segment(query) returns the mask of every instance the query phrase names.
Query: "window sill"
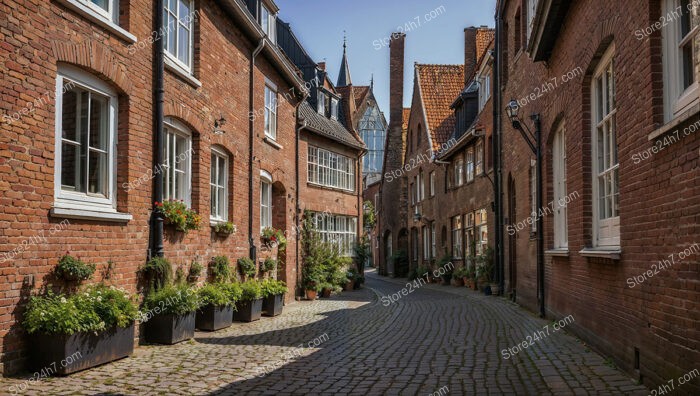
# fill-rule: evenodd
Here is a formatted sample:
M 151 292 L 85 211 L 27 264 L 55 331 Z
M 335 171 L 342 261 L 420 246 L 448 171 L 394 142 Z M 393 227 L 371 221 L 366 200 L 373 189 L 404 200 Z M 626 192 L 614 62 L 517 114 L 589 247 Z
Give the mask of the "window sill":
M 186 70 L 184 69 L 172 60 L 166 52 L 164 58 L 165 68 L 183 80 L 187 83 L 195 88 L 199 88 L 202 87 L 202 83 Z
M 687 121 L 691 118 L 696 115 L 700 112 L 700 101 L 691 106 L 687 110 L 664 125 L 654 131 L 648 135 L 648 141 L 652 141 L 657 139 Z
M 80 2 L 76 0 L 57 0 L 61 4 L 83 16 L 114 34 L 126 42 L 133 44 L 137 42 L 137 37 L 119 26 L 112 21 L 101 15 Z
M 307 182 L 308 186 L 310 187 L 331 191 L 348 194 L 355 194 L 355 190 L 348 190 L 340 188 L 327 186 L 322 185 L 310 182 Z
M 63 208 L 54 206 L 50 211 L 50 217 L 78 219 L 87 220 L 104 221 L 122 223 L 126 223 L 132 220 L 133 216 L 127 213 L 109 212 L 104 212 L 92 210 Z
M 620 260 L 622 252 L 620 248 L 609 248 L 605 249 L 601 248 L 585 248 L 578 252 L 581 256 L 585 257 L 600 258 L 604 258 L 614 260 Z
M 278 150 L 282 150 L 283 148 L 283 146 L 278 143 L 273 139 L 267 136 L 265 136 L 263 140 L 268 144 Z
M 557 248 L 555 249 L 546 250 L 544 254 L 548 256 L 559 257 L 569 257 L 569 252 L 568 248 Z

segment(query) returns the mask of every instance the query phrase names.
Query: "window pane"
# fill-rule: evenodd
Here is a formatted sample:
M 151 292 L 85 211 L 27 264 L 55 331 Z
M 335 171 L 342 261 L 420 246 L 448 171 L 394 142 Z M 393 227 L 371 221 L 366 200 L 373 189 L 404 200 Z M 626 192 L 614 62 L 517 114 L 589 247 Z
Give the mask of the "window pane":
M 684 90 L 694 83 L 693 58 L 693 47 L 694 41 L 690 40 L 682 49 L 683 84 Z
M 63 143 L 62 146 L 61 171 L 61 178 L 62 190 L 79 191 L 81 190 L 79 174 L 80 173 L 79 152 L 80 147 L 72 144 Z
M 102 8 L 106 11 L 109 11 L 109 0 L 91 0 L 92 3 Z
M 189 60 L 190 58 L 189 51 L 190 47 L 190 43 L 189 30 L 185 27 L 183 25 L 179 25 L 178 34 L 178 59 L 185 64 L 188 65 L 190 64 Z
M 78 132 L 78 112 L 79 88 L 73 88 L 63 94 L 62 107 L 63 107 L 62 122 L 62 138 L 77 142 L 80 140 Z M 66 89 L 68 84 L 73 84 L 70 82 L 64 82 L 64 92 Z
M 89 171 L 90 171 L 88 183 L 89 188 L 88 191 L 91 194 L 97 194 L 105 197 L 107 196 L 108 166 L 108 154 L 90 151 L 89 156 Z
M 99 149 L 104 151 L 108 150 L 109 140 L 109 99 L 105 97 L 94 94 L 91 94 L 90 109 L 89 143 L 90 147 Z
M 221 157 L 219 157 L 218 162 L 218 185 L 221 187 L 225 188 L 227 184 L 227 171 L 226 166 L 227 168 L 227 162 L 225 158 Z
M 189 0 L 186 0 L 182 1 L 178 1 L 179 5 L 179 9 L 178 18 L 182 21 L 189 20 L 190 10 L 190 4 Z

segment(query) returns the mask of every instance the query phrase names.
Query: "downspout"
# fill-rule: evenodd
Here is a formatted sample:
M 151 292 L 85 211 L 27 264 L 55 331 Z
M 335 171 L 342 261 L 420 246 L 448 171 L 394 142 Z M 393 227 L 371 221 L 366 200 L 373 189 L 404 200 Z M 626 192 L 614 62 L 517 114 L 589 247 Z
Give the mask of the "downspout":
M 163 124 L 164 118 L 164 40 L 156 40 L 157 44 L 153 46 L 154 56 L 154 111 L 153 115 L 154 119 L 154 169 L 158 169 L 163 162 L 164 130 Z M 154 172 L 153 198 L 151 220 L 151 235 L 150 237 L 151 245 L 148 253 L 149 259 L 155 256 L 160 257 L 164 257 L 163 230 L 163 215 L 156 203 L 162 203 L 163 199 L 163 172 Z M 163 13 L 159 10 L 163 10 L 163 0 L 157 0 L 155 3 L 156 10 L 154 17 L 155 31 L 161 32 L 163 28 Z
M 299 175 L 300 169 L 300 136 L 301 132 L 307 125 L 306 119 L 296 128 L 295 146 L 296 186 L 295 225 L 296 262 L 296 280 L 297 296 L 301 295 L 302 290 L 301 285 L 301 269 L 300 264 L 301 260 L 300 249 L 300 241 L 301 231 L 300 226 L 301 208 L 299 200 L 300 198 L 300 179 Z M 296 108 L 297 120 L 301 120 L 300 113 L 300 107 L 306 99 L 307 95 Z
M 496 55 L 494 61 L 494 74 L 493 95 L 494 99 L 493 114 L 493 133 L 494 139 L 492 148 L 494 161 L 494 178 L 496 230 L 495 240 L 496 248 L 496 261 L 497 277 L 499 284 L 499 295 L 504 295 L 504 256 L 503 233 L 503 196 L 502 189 L 501 126 L 500 118 L 501 114 L 502 97 L 500 84 L 502 71 L 501 64 L 501 58 L 502 12 L 503 8 L 499 7 L 496 12 L 495 51 Z
M 254 176 L 253 172 L 254 158 L 254 117 L 252 116 L 254 114 L 254 83 L 255 59 L 263 49 L 267 41 L 265 38 L 262 38 L 257 48 L 252 52 L 250 64 L 249 89 L 249 195 L 248 199 L 249 205 L 248 224 L 249 246 L 250 244 L 249 255 L 253 262 L 257 262 L 257 253 L 255 244 L 255 240 L 253 236 L 253 202 Z
M 362 165 L 362 158 L 368 150 L 364 148 L 360 150 L 356 164 L 356 178 L 357 198 L 359 215 L 358 216 L 358 221 L 357 240 L 360 241 L 364 234 L 364 211 L 363 192 L 364 190 L 361 163 Z M 358 273 L 364 276 L 365 262 L 359 264 Z M 368 232 L 368 238 L 372 235 Z M 370 245 L 371 243 L 371 237 L 370 239 Z

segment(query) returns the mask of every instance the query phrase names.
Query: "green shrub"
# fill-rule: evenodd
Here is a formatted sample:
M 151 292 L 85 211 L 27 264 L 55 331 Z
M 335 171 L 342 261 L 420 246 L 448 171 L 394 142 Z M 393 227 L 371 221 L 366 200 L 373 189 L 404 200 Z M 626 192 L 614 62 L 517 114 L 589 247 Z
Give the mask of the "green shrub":
M 286 294 L 288 290 L 285 282 L 271 279 L 264 279 L 260 284 L 262 292 L 262 296 L 265 298 L 270 296 Z
M 255 276 L 256 272 L 256 266 L 252 259 L 246 257 L 238 258 L 237 262 L 239 269 L 240 273 L 248 278 Z
M 213 258 L 209 268 L 210 274 L 215 282 L 226 282 L 230 279 L 231 275 L 230 260 L 225 256 L 217 256 Z
M 214 229 L 216 233 L 224 234 L 229 235 L 235 233 L 237 230 L 237 228 L 233 223 L 229 222 L 222 222 L 224 223 L 219 223 L 215 225 Z
M 80 260 L 67 254 L 60 259 L 58 264 L 55 269 L 55 272 L 58 277 L 66 281 L 83 281 L 91 278 L 96 269 L 95 264 L 87 264 Z
M 172 280 L 172 266 L 166 258 L 157 256 L 152 258 L 142 267 L 140 271 L 149 278 L 151 289 L 160 289 Z
M 166 314 L 183 315 L 195 311 L 198 307 L 198 298 L 195 290 L 185 285 L 167 285 L 159 290 L 152 292 L 144 298 L 143 310 L 147 312 L 152 310 L 157 311 L 156 314 L 161 313 Z
M 262 272 L 269 272 L 274 271 L 277 265 L 277 260 L 269 257 L 264 260 Z
M 226 295 L 231 304 L 235 305 L 236 302 L 240 301 L 242 297 L 243 291 L 241 284 L 237 282 L 232 282 L 230 283 L 224 283 L 220 284 L 221 288 Z
M 217 306 L 224 306 L 228 305 L 232 303 L 229 296 L 223 289 L 220 284 L 216 283 L 212 284 L 208 284 L 202 287 L 197 290 L 197 296 L 199 300 L 199 307 L 210 305 Z
M 28 333 L 63 334 L 69 335 L 80 332 L 99 332 L 114 326 L 127 327 L 136 319 L 138 312 L 134 299 L 129 297 L 127 293 L 118 289 L 102 285 L 92 286 L 77 294 L 69 296 L 54 293 L 49 291 L 45 296 L 32 296 L 24 315 L 23 325 Z
M 466 268 L 464 267 L 460 267 L 456 269 L 455 269 L 452 275 L 453 279 L 458 279 L 458 280 L 468 276 L 468 272 Z
M 425 277 L 430 271 L 430 269 L 426 267 L 419 266 L 413 270 L 409 273 L 408 279 L 412 281 L 421 278 Z
M 250 301 L 259 299 L 263 297 L 261 285 L 259 281 L 255 280 L 249 280 L 241 284 L 242 292 L 241 301 Z
M 200 264 L 201 263 L 194 261 L 190 267 L 189 272 L 189 277 L 193 278 L 197 278 L 202 275 L 201 274 L 204 269 L 204 267 Z

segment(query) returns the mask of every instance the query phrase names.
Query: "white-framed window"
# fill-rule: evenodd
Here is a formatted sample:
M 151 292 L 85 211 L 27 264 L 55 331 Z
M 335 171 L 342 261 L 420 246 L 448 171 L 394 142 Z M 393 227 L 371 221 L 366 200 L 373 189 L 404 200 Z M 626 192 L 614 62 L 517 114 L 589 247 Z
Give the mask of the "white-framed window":
M 454 173 L 455 187 L 463 186 L 464 182 L 464 162 L 462 158 L 460 158 L 455 162 Z
M 563 124 L 558 129 L 555 134 L 553 145 L 552 163 L 553 165 L 554 209 L 554 248 L 559 248 L 561 249 L 568 248 L 568 235 L 567 212 L 566 200 L 567 194 L 567 177 L 566 162 L 567 158 L 566 145 L 565 128 Z
M 488 247 L 488 236 L 487 213 L 487 209 L 480 209 L 475 212 L 474 217 L 474 233 L 476 238 L 475 245 L 476 250 L 475 255 L 483 255 Z
M 313 146 L 309 146 L 308 153 L 308 183 L 326 187 L 336 188 L 348 191 L 354 191 L 356 186 L 355 173 L 355 160 L 351 158 L 326 150 Z
M 191 134 L 188 128 L 182 123 L 174 119 L 166 118 L 164 125 L 165 140 L 164 149 L 164 158 L 165 162 L 162 167 L 164 174 L 164 200 L 182 200 L 189 206 L 191 203 L 191 161 L 193 152 Z
M 276 141 L 277 135 L 277 110 L 278 100 L 276 87 L 272 84 L 266 82 L 265 87 L 265 102 L 264 125 L 265 136 L 270 138 Z
M 463 216 L 459 215 L 452 218 L 452 240 L 453 246 L 452 253 L 454 259 L 462 258 L 463 253 L 462 234 L 462 217 Z
M 176 63 L 187 71 L 191 72 L 193 63 L 194 33 L 194 22 L 195 18 L 194 3 L 192 0 L 168 0 L 164 2 L 164 27 L 163 37 L 166 54 L 168 54 Z
M 479 87 L 478 93 L 479 101 L 479 113 L 483 110 L 491 96 L 491 70 L 489 66 L 488 67 L 488 62 L 484 61 L 478 77 Z M 478 55 L 481 56 L 481 54 Z
M 479 140 L 475 146 L 474 151 L 475 149 L 475 174 L 480 175 L 484 173 L 484 147 L 483 140 Z
M 537 0 L 527 0 L 527 39 L 529 42 L 534 26 L 534 22 L 536 13 L 537 5 Z
M 260 193 L 261 191 L 260 208 L 260 227 L 261 231 L 266 228 L 272 227 L 272 177 L 267 171 L 261 171 L 261 186 Z
M 116 91 L 102 80 L 75 67 L 60 64 L 58 70 L 56 92 L 56 120 L 55 199 L 57 205 L 82 209 L 86 207 L 95 210 L 114 212 L 116 208 L 116 167 L 118 99 Z
M 431 222 L 431 235 L 430 239 L 431 243 L 431 253 L 430 257 L 432 258 L 436 258 L 437 254 L 437 245 L 436 230 L 436 226 L 435 222 Z
M 619 191 L 618 185 L 619 181 L 618 171 L 619 165 L 617 147 L 615 79 L 614 74 L 614 58 L 615 48 L 612 44 L 602 58 L 594 74 L 591 91 L 592 89 L 593 118 L 592 145 L 593 205 L 594 245 L 601 247 L 620 247 Z
M 467 149 L 466 154 L 466 179 L 467 183 L 473 181 L 475 176 L 474 171 L 474 150 L 473 146 Z
M 426 199 L 425 198 L 425 178 L 423 173 L 423 169 L 419 170 L 418 181 L 418 201 L 421 202 Z
M 536 162 L 535 160 L 531 160 L 529 176 L 530 186 L 530 206 L 531 228 L 531 232 L 534 233 L 537 231 L 537 221 L 538 217 L 537 198 L 537 183 Z
M 330 242 L 335 245 L 342 256 L 351 257 L 355 255 L 354 248 L 357 241 L 357 229 L 358 219 L 353 217 L 324 213 L 314 213 L 314 219 L 315 229 L 320 235 L 322 240 L 326 242 Z
M 670 121 L 689 107 L 698 101 L 699 84 L 695 76 L 695 66 L 697 62 L 697 54 L 695 50 L 695 43 L 700 27 L 697 23 L 697 19 L 692 12 L 700 7 L 697 3 L 691 0 L 664 0 L 662 4 L 663 15 L 675 19 L 665 24 L 662 31 L 663 39 L 664 108 L 664 116 L 666 122 Z
M 333 120 L 337 120 L 338 118 L 338 106 L 339 102 L 338 99 L 334 98 L 332 98 L 331 101 L 331 117 Z
M 86 6 L 93 11 L 97 13 L 113 23 L 118 24 L 119 12 L 119 0 L 77 0 Z
M 271 41 L 276 44 L 276 15 L 271 12 L 265 4 L 261 4 L 260 22 L 262 29 Z
M 470 258 L 476 255 L 476 242 L 474 234 L 475 233 L 474 222 L 474 213 L 470 212 L 465 215 L 465 237 L 466 245 L 465 256 Z
M 423 248 L 423 260 L 425 261 L 430 259 L 431 248 L 430 239 L 430 235 L 429 230 L 427 226 L 423 226 L 422 228 Z
M 210 220 L 217 221 L 223 222 L 228 221 L 228 156 L 223 150 L 216 148 L 212 148 L 211 159 L 210 182 L 211 209 Z
M 431 171 L 429 175 L 430 192 L 430 196 L 433 197 L 436 195 L 436 176 L 435 171 Z
M 318 91 L 317 106 L 317 112 L 320 114 L 325 116 L 326 94 L 321 90 Z

